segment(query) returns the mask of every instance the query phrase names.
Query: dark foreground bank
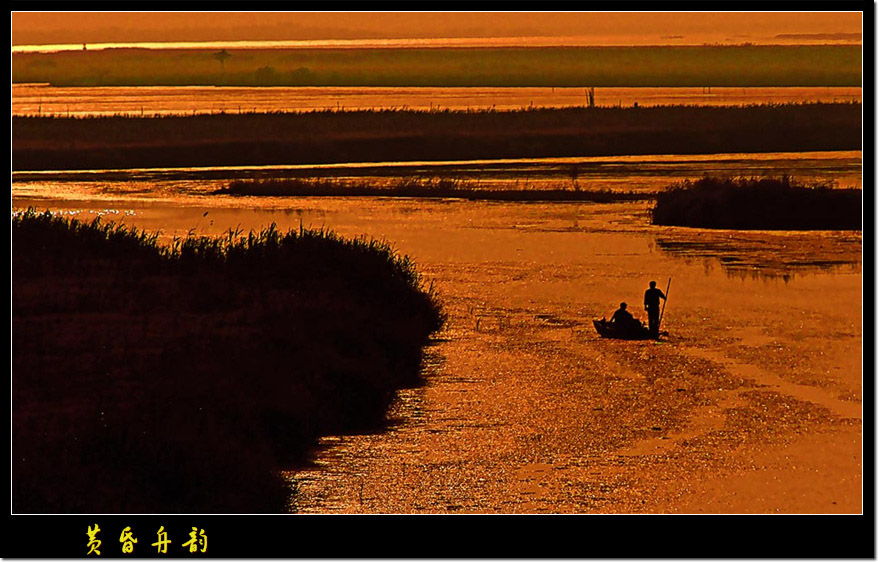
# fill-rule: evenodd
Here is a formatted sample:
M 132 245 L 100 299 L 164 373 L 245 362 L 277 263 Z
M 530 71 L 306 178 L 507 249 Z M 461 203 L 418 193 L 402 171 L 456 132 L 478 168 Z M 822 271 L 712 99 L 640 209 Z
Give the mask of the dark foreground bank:
M 60 117 L 12 117 L 12 170 L 114 169 L 168 167 L 318 164 L 357 162 L 441 161 L 513 158 L 576 157 L 651 154 L 689 154 L 861 150 L 862 105 L 858 103 L 709 107 L 685 106 L 637 108 L 573 108 L 508 111 L 323 111 L 306 113 L 224 114 L 191 116 L 66 118 Z
M 752 230 L 862 230 L 863 199 L 861 189 L 836 189 L 829 183 L 806 183 L 787 176 L 776 178 L 720 178 L 708 176 L 695 181 L 685 181 L 664 192 L 656 194 L 656 203 L 652 211 L 652 224 L 706 228 Z
M 326 231 L 279 232 L 274 229 L 216 239 L 192 238 L 161 247 L 154 235 L 101 222 L 84 223 L 30 211 L 12 218 L 12 327 L 13 469 L 12 512 L 17 513 L 259 513 L 284 511 L 291 492 L 276 471 L 305 463 L 317 436 L 379 428 L 397 388 L 418 384 L 422 349 L 444 320 L 434 294 L 424 289 L 412 262 L 381 242 L 341 239 Z

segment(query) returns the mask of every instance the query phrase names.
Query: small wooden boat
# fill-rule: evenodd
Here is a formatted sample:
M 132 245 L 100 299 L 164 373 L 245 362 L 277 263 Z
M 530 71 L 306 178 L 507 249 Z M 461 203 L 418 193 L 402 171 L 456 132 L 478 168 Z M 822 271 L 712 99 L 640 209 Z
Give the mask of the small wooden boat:
M 593 320 L 595 328 L 601 337 L 613 339 L 638 340 L 654 339 L 647 327 L 643 326 L 622 327 L 615 323 L 608 321 L 605 318 L 600 320 Z

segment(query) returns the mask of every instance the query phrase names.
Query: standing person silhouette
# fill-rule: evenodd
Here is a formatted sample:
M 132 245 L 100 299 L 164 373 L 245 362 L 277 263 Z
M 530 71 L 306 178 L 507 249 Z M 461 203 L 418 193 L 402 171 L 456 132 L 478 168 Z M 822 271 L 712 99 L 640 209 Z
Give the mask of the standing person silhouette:
M 660 299 L 666 299 L 665 295 L 660 289 L 656 288 L 656 282 L 651 280 L 649 284 L 650 288 L 645 292 L 644 299 L 644 303 L 645 309 L 648 315 L 649 330 L 653 338 L 659 338 Z

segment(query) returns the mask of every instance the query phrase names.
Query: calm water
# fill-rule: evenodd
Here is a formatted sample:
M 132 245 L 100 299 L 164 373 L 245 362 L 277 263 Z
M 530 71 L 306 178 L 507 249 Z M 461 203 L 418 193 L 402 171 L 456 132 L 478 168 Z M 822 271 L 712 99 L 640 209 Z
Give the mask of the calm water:
M 121 114 L 139 116 L 179 114 L 334 110 L 403 109 L 430 110 L 505 110 L 535 107 L 557 107 L 584 106 L 586 102 L 585 88 L 484 88 L 278 87 L 245 88 L 233 87 L 98 87 L 76 88 L 28 84 L 12 84 L 11 115 L 55 115 L 88 116 Z M 862 101 L 862 88 L 789 88 L 596 88 L 595 104 L 599 106 L 708 105 L 741 105 L 775 103 L 798 103 Z

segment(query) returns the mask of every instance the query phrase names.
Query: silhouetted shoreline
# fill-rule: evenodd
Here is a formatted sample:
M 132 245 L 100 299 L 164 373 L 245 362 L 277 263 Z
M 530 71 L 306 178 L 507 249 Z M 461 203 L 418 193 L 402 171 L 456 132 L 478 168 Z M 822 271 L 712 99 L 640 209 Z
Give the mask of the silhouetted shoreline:
M 292 197 L 301 196 L 376 197 L 453 198 L 473 201 L 564 202 L 604 202 L 645 200 L 654 198 L 654 194 L 633 192 L 617 192 L 606 190 L 552 189 L 500 189 L 480 188 L 476 182 L 440 177 L 436 178 L 410 177 L 401 178 L 388 186 L 378 186 L 365 181 L 347 181 L 330 178 L 313 177 L 255 180 L 232 180 L 227 187 L 217 190 L 215 194 L 239 196 L 271 196 Z
M 13 216 L 12 351 L 13 435 L 13 511 L 22 513 L 276 513 L 286 511 L 291 492 L 277 471 L 303 465 L 319 436 L 380 428 L 397 389 L 419 384 L 423 348 L 445 321 L 435 294 L 424 286 L 412 262 L 384 243 L 363 239 L 345 240 L 330 232 L 302 229 L 284 234 L 275 229 L 210 238 L 189 237 L 166 247 L 157 244 L 157 235 L 98 221 L 87 223 L 30 211 Z
M 575 108 L 508 111 L 321 111 L 301 113 L 267 113 L 148 117 L 12 117 L 12 167 L 14 171 L 148 168 L 167 167 L 322 164 L 367 162 L 440 161 L 513 158 L 577 157 L 658 154 L 695 154 L 861 150 L 862 103 L 817 103 L 731 107 L 668 106 L 643 108 Z

